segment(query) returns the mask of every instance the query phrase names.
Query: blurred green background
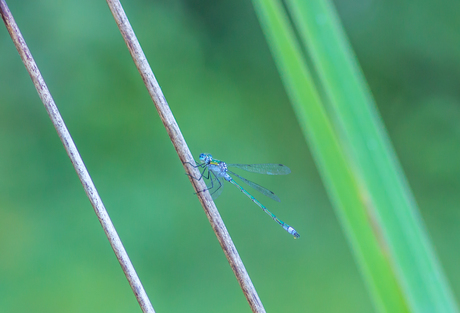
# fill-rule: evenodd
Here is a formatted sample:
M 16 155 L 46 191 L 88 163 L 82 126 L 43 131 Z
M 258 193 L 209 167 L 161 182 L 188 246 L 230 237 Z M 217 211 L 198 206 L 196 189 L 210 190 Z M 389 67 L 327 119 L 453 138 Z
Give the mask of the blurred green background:
M 334 213 L 280 80 L 250 1 L 123 1 L 124 8 L 194 156 L 204 151 L 231 163 L 284 163 L 292 169 L 290 176 L 245 175 L 278 194 L 282 203 L 260 198 L 261 202 L 302 235 L 295 241 L 236 189 L 229 187 L 216 202 L 267 312 L 373 312 L 373 306 Z M 28 0 L 8 3 L 75 141 L 156 311 L 161 312 L 251 312 L 179 161 L 105 2 L 85 0 L 74 2 Z M 1 27 L 0 46 L 0 312 L 141 312 L 135 299 L 55 131 L 5 28 Z M 376 100 L 377 105 L 416 198 L 429 233 L 457 299 L 460 294 L 459 210 L 460 191 L 460 69 L 459 2 L 426 0 L 417 2 L 335 1 L 340 16 Z

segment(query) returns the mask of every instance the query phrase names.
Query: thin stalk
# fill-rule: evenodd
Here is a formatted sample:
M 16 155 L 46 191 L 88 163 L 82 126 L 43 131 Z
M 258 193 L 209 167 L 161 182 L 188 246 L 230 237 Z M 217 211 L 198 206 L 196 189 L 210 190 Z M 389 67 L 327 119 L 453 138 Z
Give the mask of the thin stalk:
M 206 189 L 205 181 L 193 179 L 193 177 L 199 177 L 199 173 L 198 169 L 194 167 L 195 162 L 175 119 L 149 64 L 124 11 L 119 0 L 106 0 L 138 70 L 143 80 L 174 146 L 189 178 L 196 191 L 199 199 L 222 248 L 233 271 L 246 297 L 253 312 L 265 312 L 264 308 L 233 242 L 217 209 L 209 193 L 210 192 L 197 192 Z
M 61 116 L 54 101 L 24 40 L 5 1 L 0 0 L 1 15 L 17 49 L 30 75 L 40 97 L 65 148 L 89 199 L 129 282 L 143 312 L 155 312 L 140 281 L 102 202 L 79 153 Z M 190 177 L 198 175 L 197 169 L 193 167 L 195 163 L 176 122 L 141 48 L 119 1 L 107 1 L 109 6 L 136 65 L 143 79 L 181 161 Z M 197 195 L 213 228 L 231 267 L 248 301 L 253 312 L 265 312 L 264 308 L 218 211 L 208 192 L 198 192 Z M 189 178 L 196 191 L 206 189 L 204 182 Z
M 143 312 L 150 313 L 155 312 L 151 303 L 133 266 L 125 249 L 107 212 L 85 165 L 70 134 L 46 84 L 20 31 L 5 1 L 0 0 L 0 12 L 9 33 L 32 80 L 37 91 L 60 138 L 73 165 L 98 218 L 119 262 L 140 305 Z

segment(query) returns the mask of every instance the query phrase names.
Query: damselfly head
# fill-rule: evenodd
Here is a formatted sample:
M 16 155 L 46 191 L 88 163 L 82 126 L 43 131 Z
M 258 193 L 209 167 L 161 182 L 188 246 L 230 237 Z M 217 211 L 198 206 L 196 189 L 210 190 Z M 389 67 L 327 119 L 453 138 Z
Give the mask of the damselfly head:
M 201 153 L 199 157 L 199 159 L 203 162 L 207 164 L 211 162 L 212 160 L 212 156 L 211 154 Z

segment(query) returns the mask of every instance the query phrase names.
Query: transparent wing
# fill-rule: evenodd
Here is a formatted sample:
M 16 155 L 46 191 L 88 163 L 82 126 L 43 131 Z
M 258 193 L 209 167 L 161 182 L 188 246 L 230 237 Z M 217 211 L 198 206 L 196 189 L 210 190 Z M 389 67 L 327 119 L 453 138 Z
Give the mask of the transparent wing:
M 231 167 L 235 167 L 246 171 L 251 172 L 262 174 L 275 175 L 285 175 L 291 173 L 291 171 L 288 167 L 281 164 L 228 164 L 227 162 L 227 166 Z
M 261 193 L 266 196 L 278 202 L 280 202 L 280 200 L 278 196 L 277 196 L 271 191 L 259 185 L 240 176 L 232 172 L 228 171 L 229 174 L 237 177 L 240 179 L 248 185 Z

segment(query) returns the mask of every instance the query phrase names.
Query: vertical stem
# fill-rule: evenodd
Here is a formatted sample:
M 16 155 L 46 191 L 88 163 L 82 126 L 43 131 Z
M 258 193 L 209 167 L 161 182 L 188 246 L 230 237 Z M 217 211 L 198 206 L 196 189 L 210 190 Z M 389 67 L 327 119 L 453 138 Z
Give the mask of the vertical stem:
M 196 180 L 191 177 L 199 177 L 199 171 L 191 165 L 195 163 L 186 143 L 156 79 L 154 75 L 124 11 L 119 0 L 106 0 L 134 61 L 160 116 L 160 117 L 181 160 L 187 173 L 190 174 L 189 178 L 196 191 L 206 189 L 205 183 L 201 180 Z M 265 312 L 264 308 L 232 240 L 218 211 L 208 192 L 197 192 L 198 197 L 212 226 L 215 233 L 231 267 L 248 301 L 253 312 Z
M 50 118 L 62 142 L 82 184 L 109 241 L 136 297 L 140 305 L 143 312 L 151 313 L 155 312 L 151 304 L 139 278 L 114 227 L 91 178 L 64 122 L 46 84 L 20 31 L 5 1 L 0 0 L 0 13 L 27 70 L 47 111 Z

